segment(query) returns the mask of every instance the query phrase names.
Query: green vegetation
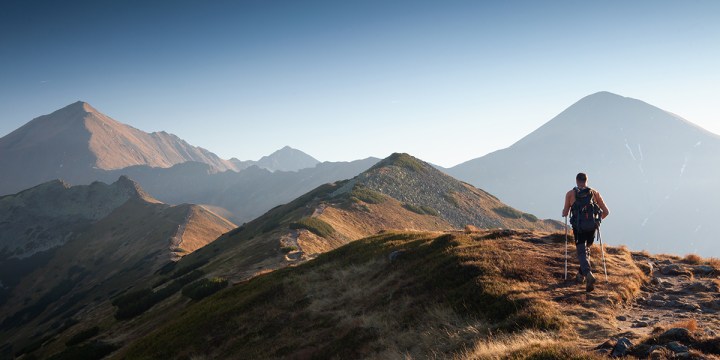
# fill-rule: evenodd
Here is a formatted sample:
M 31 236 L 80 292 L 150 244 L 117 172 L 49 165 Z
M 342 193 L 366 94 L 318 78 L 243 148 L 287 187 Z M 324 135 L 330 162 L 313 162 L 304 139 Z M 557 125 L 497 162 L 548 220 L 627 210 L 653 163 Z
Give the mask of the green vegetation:
M 503 207 L 493 208 L 493 211 L 497 213 L 499 215 L 506 218 L 517 219 L 519 219 L 523 217 L 523 212 L 517 210 L 511 207 L 507 206 L 501 206 Z
M 296 222 L 290 224 L 289 227 L 291 229 L 306 229 L 315 234 L 322 237 L 328 237 L 332 235 L 336 230 L 329 224 L 317 218 L 309 217 L 305 217 Z
M 21 325 L 37 317 L 51 304 L 59 300 L 63 296 L 70 292 L 75 286 L 76 282 L 70 279 L 64 279 L 36 301 L 35 303 L 20 310 L 14 314 L 6 318 L 0 325 L 0 330 L 8 330 Z
M 295 251 L 296 251 L 299 249 L 295 246 L 285 246 L 281 248 L 281 251 L 284 253 L 289 253 Z
M 419 206 L 407 203 L 404 203 L 402 206 L 406 209 L 413 212 L 423 215 L 439 216 L 439 213 L 434 209 L 428 206 Z
M 421 172 L 425 171 L 425 168 L 421 162 L 417 159 L 405 153 L 393 153 L 392 155 L 375 165 L 369 170 L 377 169 L 388 166 L 394 166 L 404 168 L 413 171 L 417 172 Z
M 491 333 L 514 332 L 529 329 L 556 331 L 564 326 L 558 311 L 553 305 L 535 298 L 536 291 L 524 284 L 538 282 L 550 276 L 527 264 L 524 253 L 509 250 L 517 247 L 521 242 L 505 239 L 479 241 L 465 235 L 446 234 L 441 236 L 418 233 L 385 233 L 348 244 L 300 266 L 278 270 L 225 290 L 191 307 L 176 321 L 135 343 L 124 356 L 130 358 L 175 358 L 185 353 L 219 359 L 237 353 L 249 358 L 290 358 L 302 355 L 309 358 L 359 358 L 378 357 L 380 351 L 393 351 L 419 358 L 431 356 L 451 357 Z M 402 255 L 392 262 L 387 260 L 390 253 L 402 250 Z M 218 339 L 210 345 L 206 339 Z
M 350 199 L 355 202 L 361 201 L 370 204 L 379 204 L 384 202 L 387 198 L 382 194 L 366 187 L 361 185 L 355 185 L 350 193 Z
M 523 213 L 522 216 L 522 218 L 531 222 L 536 222 L 539 220 L 535 215 L 527 213 Z
M 77 346 L 70 347 L 59 353 L 53 355 L 48 358 L 48 360 L 72 360 L 85 359 L 89 360 L 93 359 L 101 359 L 113 352 L 119 348 L 115 345 L 99 341 L 96 341 L 88 344 L 76 347 Z
M 99 334 L 100 330 L 99 326 L 94 326 L 94 327 L 80 331 L 68 340 L 65 342 L 66 346 L 73 346 L 81 343 Z
M 183 295 L 197 301 L 211 295 L 224 288 L 228 286 L 228 282 L 226 279 L 217 277 L 210 279 L 204 278 L 185 286 L 182 290 L 182 295 Z
M 116 298 L 112 304 L 118 308 L 115 314 L 115 318 L 119 320 L 130 319 L 143 313 L 161 301 L 171 296 L 180 290 L 186 285 L 193 281 L 198 279 L 204 275 L 204 272 L 200 270 L 194 270 L 186 275 L 173 281 L 164 287 L 155 291 L 148 289 L 142 289 L 125 294 Z
M 456 207 L 460 208 L 460 204 L 456 197 L 456 192 L 452 191 L 449 192 L 444 194 L 443 193 L 443 198 L 450 203 Z

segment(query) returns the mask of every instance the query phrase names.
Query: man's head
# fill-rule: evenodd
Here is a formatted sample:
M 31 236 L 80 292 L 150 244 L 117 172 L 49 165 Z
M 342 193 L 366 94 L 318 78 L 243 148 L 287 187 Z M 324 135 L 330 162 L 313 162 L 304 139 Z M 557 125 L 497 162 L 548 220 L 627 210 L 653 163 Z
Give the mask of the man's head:
M 578 173 L 576 177 L 576 182 L 578 187 L 586 187 L 588 178 L 586 174 L 581 172 L 582 173 Z

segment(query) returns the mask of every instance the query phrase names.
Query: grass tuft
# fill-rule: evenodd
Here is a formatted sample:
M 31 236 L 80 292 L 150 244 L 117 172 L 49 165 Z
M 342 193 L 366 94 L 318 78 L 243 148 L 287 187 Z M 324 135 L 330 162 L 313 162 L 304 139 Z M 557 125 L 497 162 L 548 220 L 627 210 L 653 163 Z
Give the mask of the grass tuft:
M 319 236 L 324 237 L 329 237 L 336 231 L 331 225 L 320 219 L 311 217 L 305 217 L 289 225 L 289 229 L 305 229 Z

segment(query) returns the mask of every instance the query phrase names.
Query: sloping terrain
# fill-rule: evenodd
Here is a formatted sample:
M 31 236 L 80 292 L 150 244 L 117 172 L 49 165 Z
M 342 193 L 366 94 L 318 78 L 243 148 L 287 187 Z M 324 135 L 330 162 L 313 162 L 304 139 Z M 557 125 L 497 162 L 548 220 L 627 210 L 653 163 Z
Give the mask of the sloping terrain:
M 709 189 L 720 181 L 720 136 L 709 132 L 673 114 L 641 101 L 604 92 L 585 97 L 530 134 L 509 147 L 459 165 L 447 170 L 449 174 L 483 188 L 510 205 L 543 217 L 558 218 L 565 193 L 575 186 L 574 176 L 581 171 L 589 174 L 590 186 L 600 190 L 612 213 L 605 226 L 606 239 L 612 244 L 625 244 L 634 249 L 654 252 L 684 254 L 695 253 L 720 257 L 720 249 L 714 241 L 715 207 L 720 199 L 720 194 Z
M 176 164 L 192 161 L 208 164 L 214 171 L 236 170 L 233 163 L 222 159 L 207 150 L 193 146 L 174 135 L 163 132 L 147 133 L 121 123 L 103 114 L 84 102 L 77 102 L 50 114 L 38 117 L 0 139 L 0 167 L 3 171 L 0 177 L 0 194 L 13 193 L 50 180 L 60 178 L 75 184 L 83 184 L 98 179 L 92 176 L 97 170 L 109 170 L 141 165 L 166 168 Z
M 9 354 L 28 352 L 76 325 L 81 326 L 113 310 L 108 298 L 130 287 L 143 285 L 161 267 L 211 242 L 235 225 L 202 207 L 195 205 L 170 206 L 144 196 L 142 190 L 129 179 L 122 178 L 112 185 L 98 184 L 68 188 L 57 182 L 42 185 L 19 194 L 1 199 L 11 202 L 15 210 L 13 220 L 0 225 L 0 233 L 14 233 L 21 244 L 26 242 L 23 235 L 34 241 L 37 227 L 43 225 L 41 239 L 59 239 L 38 252 L 22 253 L 23 257 L 7 256 L 0 260 L 2 283 L 0 290 L 0 345 Z M 135 193 L 129 197 L 127 189 L 134 189 Z M 48 199 L 44 205 L 37 199 Z M 34 231 L 22 231 L 23 226 Z
M 402 358 L 517 359 L 560 358 L 594 359 L 610 353 L 613 343 L 604 341 L 625 331 L 618 318 L 639 301 L 639 296 L 650 283 L 645 260 L 623 248 L 606 248 L 608 283 L 600 279 L 595 292 L 585 293 L 583 285 L 563 280 L 564 247 L 562 234 L 501 230 L 482 230 L 466 233 L 459 232 L 443 233 L 390 232 L 360 240 L 324 254 L 305 264 L 256 277 L 194 304 L 184 313 L 150 335 L 113 355 L 117 358 L 153 359 L 158 358 Z M 716 328 L 718 323 L 697 319 L 697 327 L 706 331 L 678 330 L 675 320 L 686 319 L 683 314 L 665 310 L 666 327 L 658 327 L 658 334 L 642 343 L 660 343 L 674 333 L 688 333 L 694 341 L 688 350 L 696 354 L 720 354 L 720 338 L 708 330 Z M 673 357 L 672 344 L 653 349 Z M 638 345 L 629 350 L 638 354 L 649 347 Z M 716 290 L 709 289 L 705 294 L 717 297 Z M 599 249 L 595 248 L 593 259 L 600 259 Z M 717 274 L 718 267 L 704 264 Z
M 176 263 L 169 262 L 155 270 L 153 275 L 119 293 L 107 294 L 112 298 L 102 297 L 94 307 L 88 310 L 84 328 L 99 327 L 98 337 L 104 344 L 127 345 L 170 320 L 188 306 L 188 298 L 215 287 L 244 282 L 260 274 L 299 264 L 358 239 L 389 229 L 416 230 L 446 230 L 465 226 L 503 228 L 511 227 L 552 230 L 561 228 L 557 222 L 536 220 L 533 216 L 505 206 L 492 196 L 441 173 L 425 163 L 405 154 L 395 154 L 354 179 L 324 185 L 285 205 L 276 207 L 261 217 L 223 235 L 213 242 L 189 254 Z M 62 345 L 78 330 L 72 329 L 48 340 L 39 353 L 46 355 L 64 349 Z M 184 295 L 176 294 L 182 287 Z

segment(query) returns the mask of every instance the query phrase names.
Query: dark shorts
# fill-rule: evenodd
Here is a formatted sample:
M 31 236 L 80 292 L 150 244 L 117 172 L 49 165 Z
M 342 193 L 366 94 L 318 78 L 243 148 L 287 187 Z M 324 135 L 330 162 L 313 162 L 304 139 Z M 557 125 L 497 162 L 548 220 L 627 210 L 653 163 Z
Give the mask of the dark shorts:
M 589 247 L 593 244 L 595 237 L 595 231 L 589 232 L 579 232 L 575 230 L 573 230 L 573 232 L 576 244 L 581 241 L 585 243 L 587 247 Z

